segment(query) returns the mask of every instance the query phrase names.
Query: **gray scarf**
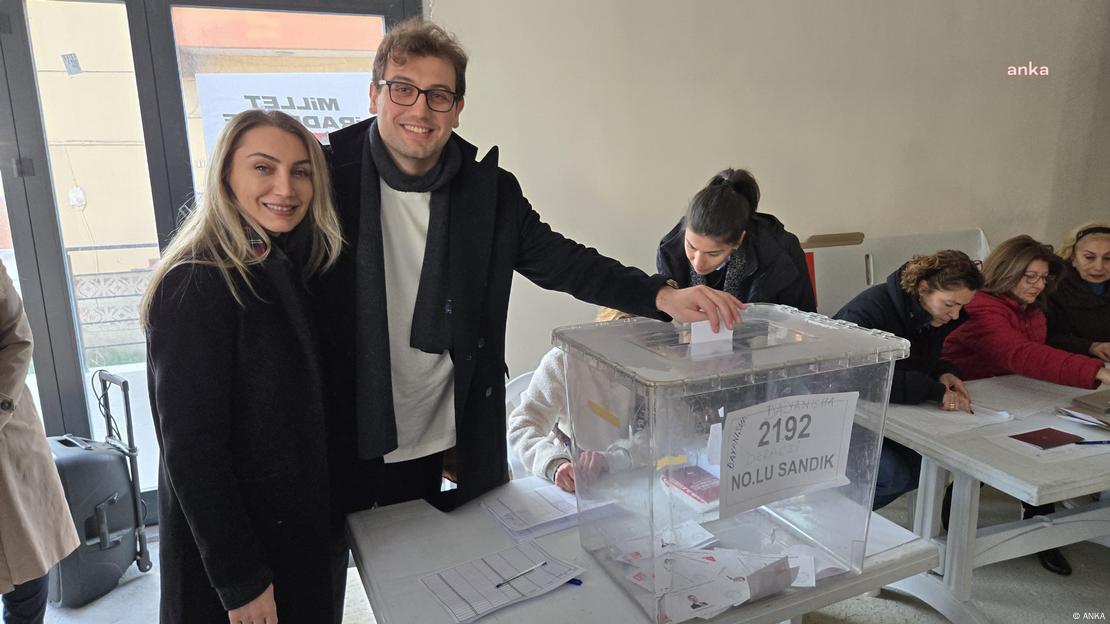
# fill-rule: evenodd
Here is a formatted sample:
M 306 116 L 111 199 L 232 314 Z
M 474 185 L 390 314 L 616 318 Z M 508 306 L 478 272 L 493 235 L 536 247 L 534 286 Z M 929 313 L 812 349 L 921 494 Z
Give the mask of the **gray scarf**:
M 387 312 L 386 308 L 379 176 L 391 188 L 404 192 L 431 192 L 429 225 L 410 338 L 410 346 L 428 353 L 444 353 L 452 347 L 447 275 L 450 183 L 461 168 L 463 154 L 452 139 L 447 142 L 436 166 L 425 175 L 416 177 L 405 174 L 397 168 L 383 143 L 375 120 L 371 125 L 362 158 L 362 178 L 363 182 L 356 259 L 356 336 L 358 357 L 356 361 L 356 400 L 361 404 L 378 406 L 371 413 L 373 422 L 359 422 L 360 456 L 367 459 L 381 456 L 397 448 L 396 420 L 393 408 Z
M 726 262 L 724 281 L 720 289 L 742 300 L 746 300 L 746 293 L 741 293 L 741 285 L 747 275 L 745 270 L 747 263 L 744 251 L 744 244 L 732 253 Z M 690 286 L 702 285 L 706 283 L 706 277 L 698 274 L 690 264 Z

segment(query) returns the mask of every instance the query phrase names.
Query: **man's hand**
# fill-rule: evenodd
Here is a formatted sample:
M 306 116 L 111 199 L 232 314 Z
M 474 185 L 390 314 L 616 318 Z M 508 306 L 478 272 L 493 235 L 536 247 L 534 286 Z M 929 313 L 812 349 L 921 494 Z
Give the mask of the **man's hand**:
M 714 332 L 719 331 L 721 324 L 730 329 L 740 322 L 740 312 L 746 305 L 730 294 L 702 285 L 679 289 L 665 285 L 657 292 L 656 303 L 657 309 L 669 315 L 676 320 L 687 323 L 708 320 Z
M 270 584 L 260 595 L 242 607 L 228 611 L 229 624 L 278 624 L 276 604 L 274 598 L 273 584 Z

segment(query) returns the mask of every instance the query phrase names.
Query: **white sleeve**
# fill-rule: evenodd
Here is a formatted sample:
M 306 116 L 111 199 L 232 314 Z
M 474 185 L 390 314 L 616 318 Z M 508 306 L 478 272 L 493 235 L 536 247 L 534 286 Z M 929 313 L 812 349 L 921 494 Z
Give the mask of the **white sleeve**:
M 558 349 L 551 349 L 543 358 L 535 371 L 528 387 L 521 395 L 520 405 L 513 410 L 508 419 L 507 433 L 510 444 L 526 469 L 536 476 L 546 478 L 548 466 L 555 460 L 571 460 L 570 452 L 553 432 L 556 423 L 566 419 L 566 395 L 562 352 Z

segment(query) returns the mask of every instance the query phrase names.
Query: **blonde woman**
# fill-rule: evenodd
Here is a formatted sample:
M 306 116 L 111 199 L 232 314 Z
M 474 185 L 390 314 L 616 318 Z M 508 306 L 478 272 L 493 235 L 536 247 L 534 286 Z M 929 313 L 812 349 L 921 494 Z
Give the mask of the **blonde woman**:
M 1048 296 L 1048 344 L 1075 353 L 1093 356 L 1110 363 L 1110 222 L 1095 222 L 1082 225 L 1071 232 L 1060 249 L 1059 255 L 1068 265 L 1063 272 L 1058 288 Z
M 250 110 L 231 118 L 215 146 L 203 195 L 167 247 L 141 304 L 147 331 L 148 374 L 153 416 L 161 448 L 159 491 L 161 581 L 161 623 L 227 622 L 237 624 L 340 622 L 347 556 L 338 515 L 331 501 L 323 385 L 316 345 L 316 335 L 306 283 L 335 263 L 343 241 L 330 197 L 326 163 L 318 142 L 295 120 L 282 112 Z

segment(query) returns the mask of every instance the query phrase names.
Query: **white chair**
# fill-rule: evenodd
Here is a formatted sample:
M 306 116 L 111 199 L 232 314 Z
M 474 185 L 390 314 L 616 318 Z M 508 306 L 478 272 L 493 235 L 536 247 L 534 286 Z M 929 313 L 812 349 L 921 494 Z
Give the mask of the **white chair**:
M 976 229 L 865 239 L 860 243 L 815 248 L 811 250 L 813 256 L 815 289 L 818 303 L 817 310 L 820 314 L 831 316 L 860 292 L 872 285 L 884 282 L 887 276 L 915 254 L 929 254 L 941 249 L 957 249 L 965 252 L 974 260 L 984 260 L 991 249 L 982 230 Z
M 528 371 L 507 382 L 505 398 L 505 413 L 506 419 L 521 402 L 521 395 L 528 387 L 534 371 Z M 519 458 L 506 440 L 511 479 L 523 478 L 529 476 L 529 471 L 524 467 Z

